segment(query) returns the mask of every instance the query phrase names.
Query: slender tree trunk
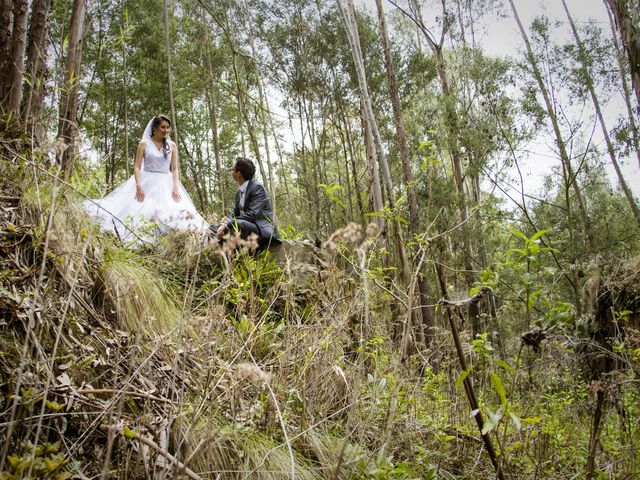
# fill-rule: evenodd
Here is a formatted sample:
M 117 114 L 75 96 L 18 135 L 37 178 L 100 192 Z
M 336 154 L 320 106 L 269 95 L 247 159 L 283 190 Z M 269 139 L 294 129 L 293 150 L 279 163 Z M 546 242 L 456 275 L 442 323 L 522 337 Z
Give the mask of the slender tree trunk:
M 259 103 L 256 107 L 260 112 L 259 116 L 261 121 L 261 131 L 263 138 L 265 153 L 266 157 L 267 175 L 266 182 L 268 179 L 269 193 L 274 212 L 274 216 L 277 216 L 276 211 L 276 194 L 273 175 L 273 170 L 271 160 L 271 154 L 269 146 L 267 131 L 268 132 L 265 109 L 265 98 L 260 68 L 256 60 L 257 56 L 257 51 L 255 45 L 253 32 L 249 36 L 252 54 L 254 61 L 254 65 L 256 72 L 256 80 L 259 96 Z M 247 20 L 250 24 L 251 19 Z
M 245 144 L 243 114 L 244 108 L 242 96 L 243 96 L 243 92 L 237 65 L 237 55 L 235 45 L 230 45 L 233 50 L 232 55 L 232 61 L 235 81 L 237 93 L 237 99 L 238 117 L 239 127 L 243 156 L 246 157 L 247 155 L 246 145 Z
M 408 203 L 410 231 L 413 237 L 418 237 L 422 232 L 414 185 L 413 175 L 411 168 L 408 148 L 406 142 L 404 126 L 398 91 L 396 75 L 391 54 L 384 13 L 381 0 L 376 0 L 381 40 L 385 58 L 385 62 L 396 131 L 396 135 L 399 148 Z M 433 322 L 431 310 L 428 306 L 431 302 L 428 290 L 426 267 L 417 277 L 417 285 L 419 294 L 423 333 L 427 344 L 431 342 L 433 335 Z M 416 242 L 415 247 L 415 253 L 418 257 L 421 248 Z
M 627 52 L 629 60 L 629 65 L 633 88 L 635 91 L 638 108 L 640 109 L 640 32 L 637 25 L 635 25 L 631 14 L 630 6 L 632 2 L 628 0 L 605 0 L 609 6 L 614 15 L 616 24 L 622 41 L 623 46 Z M 635 15 L 640 9 L 640 1 L 635 7 L 636 10 Z
M 40 92 L 44 87 L 46 68 L 45 62 L 46 58 L 46 54 L 49 12 L 51 0 L 34 0 L 32 7 L 31 20 L 29 30 L 28 43 L 26 53 L 26 68 L 27 76 L 23 88 L 23 98 L 21 111 L 24 125 L 28 130 L 35 129 L 40 122 L 41 118 L 31 118 L 32 107 L 34 100 L 34 96 L 36 102 L 42 102 L 43 98 Z M 39 112 L 43 111 L 41 107 L 36 109 Z
M 260 150 L 260 146 L 258 140 L 256 129 L 253 122 L 247 117 L 245 117 L 246 121 L 247 129 L 249 136 L 250 141 L 253 147 L 256 160 L 257 161 L 263 184 L 265 185 L 269 185 L 269 179 L 268 174 L 264 167 L 264 164 Z
M 470 289 L 474 281 L 474 271 L 471 261 L 473 257 L 471 245 L 471 235 L 469 223 L 469 217 L 461 156 L 458 139 L 457 113 L 455 109 L 455 100 L 451 93 L 447 79 L 445 63 L 443 53 L 443 44 L 449 25 L 444 26 L 438 43 L 429 29 L 425 26 L 420 14 L 420 9 L 416 1 L 412 0 L 410 4 L 412 15 L 405 11 L 414 22 L 422 33 L 436 60 L 437 71 L 444 104 L 443 121 L 446 128 L 446 142 L 452 164 L 457 191 L 457 200 L 462 226 L 462 233 L 464 274 L 466 286 Z M 472 332 L 474 336 L 481 331 L 478 303 L 469 303 L 468 310 L 472 325 Z
M 527 50 L 527 57 L 541 93 L 543 97 L 548 115 L 552 124 L 555 136 L 556 144 L 558 148 L 563 166 L 563 171 L 566 171 L 565 185 L 572 186 L 583 222 L 583 229 L 592 250 L 596 251 L 596 242 L 594 233 L 578 183 L 577 177 L 573 171 L 570 160 L 551 99 L 536 60 L 528 37 L 512 0 L 508 0 Z
M 587 87 L 590 93 L 602 131 L 606 144 L 610 159 L 618 178 L 619 183 L 629 204 L 639 226 L 640 226 L 640 211 L 634 198 L 632 193 L 625 180 L 619 164 L 617 160 L 613 145 L 611 141 L 595 90 L 592 77 L 588 67 L 589 64 L 584 46 L 569 10 L 565 0 L 561 0 L 578 47 L 578 54 L 584 70 Z
M 217 97 L 210 48 L 209 43 L 208 33 L 206 37 L 207 44 L 206 61 L 209 74 L 210 86 L 209 111 L 213 144 L 216 169 L 218 192 L 221 204 L 221 210 L 226 213 L 225 202 L 224 180 L 222 171 L 218 133 L 218 124 L 216 104 Z
M 615 22 L 608 2 L 606 8 L 610 23 L 613 42 L 616 54 L 616 58 L 619 66 L 621 83 L 623 88 L 624 95 L 623 96 L 627 110 L 630 127 L 632 135 L 633 147 L 635 151 L 638 162 L 638 166 L 640 167 L 640 137 L 633 110 L 631 103 L 631 91 L 627 80 L 626 73 L 627 68 L 624 61 L 624 55 L 619 44 L 616 29 Z
M 304 99 L 299 94 L 296 98 L 299 122 L 300 134 L 300 147 L 299 151 L 300 165 L 300 169 L 302 173 L 300 180 L 306 192 L 305 199 L 311 199 L 311 205 L 317 209 L 319 208 L 318 199 L 318 191 L 314 184 L 312 189 L 309 185 L 307 170 L 307 159 L 306 138 L 305 123 L 303 120 L 303 105 Z M 319 225 L 314 223 L 312 226 L 317 236 L 319 233 Z M 289 120 L 291 129 L 293 132 L 293 122 L 290 115 Z M 317 218 L 317 213 L 313 212 L 313 217 L 315 222 Z M 306 216 L 307 220 L 310 217 Z
M 313 107 L 313 98 L 312 96 L 308 98 L 308 106 L 307 103 L 307 98 L 303 98 L 302 104 L 304 109 L 304 117 L 311 146 L 310 145 L 311 167 L 313 178 L 313 183 L 312 187 L 315 193 L 317 207 L 315 211 L 316 219 L 315 217 L 316 232 L 321 232 L 321 212 L 318 189 L 320 181 L 319 174 L 319 168 L 318 151 L 316 141 L 315 125 L 313 119 L 314 114 Z
M 127 66 L 126 43 L 126 34 L 128 28 L 127 21 L 127 17 L 126 0 L 122 0 L 122 13 L 121 11 L 123 22 L 122 29 L 122 48 L 123 70 L 123 87 L 124 119 L 123 124 L 125 159 L 125 172 L 128 179 L 130 172 L 129 165 L 130 167 L 129 145 L 128 110 L 128 73 Z
M 362 202 L 362 192 L 359 185 L 358 178 L 358 174 L 356 162 L 356 154 L 352 139 L 352 132 L 350 126 L 349 120 L 347 116 L 341 96 L 337 95 L 337 103 L 340 114 L 340 118 L 342 122 L 345 134 L 345 140 L 349 155 L 348 154 L 349 163 L 351 170 L 351 174 L 353 178 L 354 192 L 358 207 L 359 218 L 363 219 L 366 213 Z M 334 79 L 337 78 L 334 71 Z
M 172 124 L 172 136 L 177 146 L 178 144 L 178 128 L 176 120 L 174 97 L 173 89 L 171 55 L 171 48 L 169 30 L 169 13 L 168 0 L 164 0 L 164 10 L 163 14 L 164 32 L 165 47 L 167 59 L 167 70 L 168 88 L 171 120 Z
M 11 37 L 10 63 L 8 71 L 8 91 L 6 96 L 9 113 L 18 116 L 19 112 L 22 94 L 25 52 L 27 36 L 28 4 L 28 0 L 14 0 L 12 39 Z
M 8 71 L 10 63 L 11 42 L 12 22 L 13 18 L 12 9 L 13 4 L 11 0 L 0 0 L 0 99 L 4 99 L 9 87 L 7 82 L 8 78 Z M 5 109 L 4 102 L 1 103 L 3 111 Z
M 71 19 L 68 38 L 68 46 L 65 67 L 65 75 L 63 92 L 61 96 L 60 107 L 60 115 L 58 131 L 58 137 L 68 146 L 58 157 L 58 163 L 67 177 L 72 173 L 74 158 L 74 146 L 77 128 L 77 113 L 78 91 L 82 53 L 84 22 L 86 11 L 86 0 L 74 0 L 72 8 Z
M 342 4 L 342 0 L 337 0 L 346 26 L 356 68 L 365 115 L 368 119 L 368 125 L 373 137 L 374 147 L 388 194 L 388 200 L 391 211 L 395 211 L 395 197 L 389 167 L 387 163 L 369 95 L 358 31 L 353 0 L 347 0 L 346 9 Z M 398 263 L 400 267 L 400 275 L 403 285 L 409 285 L 409 272 L 400 222 L 394 220 L 392 224 L 396 241 L 396 249 L 398 256 Z
M 585 479 L 589 480 L 593 479 L 595 466 L 595 458 L 597 450 L 601 427 L 602 413 L 605 396 L 604 386 L 597 386 L 596 397 L 596 405 L 592 420 L 587 460 L 585 468 Z
M 280 173 L 279 182 L 283 182 L 286 198 L 286 204 L 290 204 L 292 199 L 291 196 L 289 184 L 289 179 L 284 164 L 284 154 L 281 147 L 278 134 L 274 124 L 273 115 L 268 115 L 270 132 L 273 138 L 276 151 L 278 158 L 278 164 Z M 268 98 L 269 97 L 265 96 L 265 106 L 270 113 L 270 108 Z

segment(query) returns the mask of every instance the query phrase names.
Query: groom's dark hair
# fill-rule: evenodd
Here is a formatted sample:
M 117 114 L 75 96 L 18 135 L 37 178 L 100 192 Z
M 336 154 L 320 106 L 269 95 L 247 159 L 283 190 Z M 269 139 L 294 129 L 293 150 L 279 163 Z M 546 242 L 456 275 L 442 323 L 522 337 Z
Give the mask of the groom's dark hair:
M 242 157 L 236 157 L 234 167 L 235 171 L 240 172 L 245 180 L 252 180 L 255 174 L 256 169 L 254 163 L 250 160 L 246 158 Z

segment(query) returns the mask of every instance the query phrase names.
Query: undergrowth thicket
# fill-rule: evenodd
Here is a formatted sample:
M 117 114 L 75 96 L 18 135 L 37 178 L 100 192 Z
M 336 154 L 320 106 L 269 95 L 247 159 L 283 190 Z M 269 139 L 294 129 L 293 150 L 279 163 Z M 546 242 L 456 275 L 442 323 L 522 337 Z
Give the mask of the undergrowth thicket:
M 392 334 L 391 306 L 405 294 L 387 281 L 374 235 L 350 226 L 332 239 L 330 250 L 321 252 L 307 246 L 295 255 L 296 244 L 256 256 L 242 251 L 230 259 L 221 249 L 189 234 L 173 234 L 142 250 L 128 250 L 100 232 L 78 208 L 80 198 L 73 185 L 9 149 L 0 163 L 0 418 L 0 478 L 259 478 L 342 479 L 491 478 L 495 476 L 465 396 L 463 377 L 473 378 L 487 434 L 493 439 L 506 478 L 581 478 L 592 455 L 597 478 L 633 478 L 640 475 L 639 388 L 640 336 L 630 325 L 610 350 L 597 353 L 616 357 L 617 365 L 595 380 L 584 376 L 585 365 L 569 304 L 549 299 L 543 341 L 522 346 L 517 329 L 531 313 L 531 301 L 520 310 L 506 303 L 491 331 L 472 339 L 465 329 L 460 333 L 469 370 L 461 373 L 450 333 L 441 318 L 432 345 L 402 357 Z M 523 254 L 529 263 L 518 263 L 518 252 L 507 252 L 499 274 L 515 281 L 527 272 L 525 294 L 553 297 L 530 282 L 543 281 L 545 272 L 536 270 L 537 242 L 524 236 Z M 500 289 L 494 270 L 478 278 L 478 288 Z M 599 432 L 593 433 L 594 417 L 601 415 Z

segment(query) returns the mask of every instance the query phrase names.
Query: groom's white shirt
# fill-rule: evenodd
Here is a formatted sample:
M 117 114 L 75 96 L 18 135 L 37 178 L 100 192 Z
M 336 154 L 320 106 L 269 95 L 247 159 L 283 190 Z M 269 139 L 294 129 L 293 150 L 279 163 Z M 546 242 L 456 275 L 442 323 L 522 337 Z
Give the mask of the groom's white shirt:
M 244 211 L 244 206 L 246 190 L 247 190 L 249 182 L 249 180 L 247 180 L 239 187 L 240 195 L 239 207 L 241 211 Z

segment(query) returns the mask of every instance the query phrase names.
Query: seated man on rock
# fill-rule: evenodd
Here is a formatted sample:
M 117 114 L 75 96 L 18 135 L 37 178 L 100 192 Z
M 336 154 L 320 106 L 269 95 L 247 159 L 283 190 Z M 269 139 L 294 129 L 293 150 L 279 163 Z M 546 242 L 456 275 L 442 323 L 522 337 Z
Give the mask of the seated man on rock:
M 244 239 L 248 238 L 252 233 L 257 235 L 259 248 L 267 247 L 271 244 L 277 244 L 281 242 L 273 217 L 273 211 L 269 196 L 264 186 L 253 179 L 256 171 L 255 165 L 251 160 L 241 157 L 237 157 L 234 162 L 231 174 L 235 182 L 239 185 L 232 214 L 228 217 L 224 217 L 219 224 L 210 226 L 211 230 L 221 242 L 229 234 L 235 234 Z

